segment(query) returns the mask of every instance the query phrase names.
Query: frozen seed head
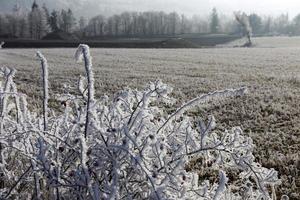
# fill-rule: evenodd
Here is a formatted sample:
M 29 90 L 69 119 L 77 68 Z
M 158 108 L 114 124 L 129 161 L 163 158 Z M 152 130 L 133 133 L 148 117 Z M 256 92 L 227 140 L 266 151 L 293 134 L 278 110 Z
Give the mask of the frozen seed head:
M 84 44 L 80 44 L 78 47 L 78 48 L 75 54 L 75 58 L 77 62 L 83 62 L 84 60 L 84 56 L 89 57 L 90 57 L 89 48 L 89 46 Z
M 87 81 L 88 93 L 89 102 L 88 103 L 94 102 L 94 96 L 95 92 L 94 85 L 94 74 L 92 68 L 92 58 L 90 55 L 90 53 L 89 46 L 84 44 L 80 44 L 75 54 L 75 58 L 77 62 L 81 62 L 84 61 L 85 68 Z M 90 110 L 87 111 L 90 112 Z
M 43 64 L 47 64 L 47 61 L 43 54 L 39 51 L 38 50 L 36 54 L 39 59 L 42 63 Z

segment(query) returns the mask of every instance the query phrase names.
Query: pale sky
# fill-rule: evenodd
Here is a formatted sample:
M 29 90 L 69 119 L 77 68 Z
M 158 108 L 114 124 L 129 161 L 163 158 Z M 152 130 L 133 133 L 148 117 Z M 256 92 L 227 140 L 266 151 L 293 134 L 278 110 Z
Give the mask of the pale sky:
M 152 10 L 156 10 L 175 11 L 182 12 L 189 15 L 198 14 L 202 15 L 206 15 L 210 13 L 212 8 L 216 7 L 220 13 L 221 12 L 225 14 L 232 14 L 233 11 L 241 10 L 249 13 L 253 12 L 261 14 L 270 15 L 277 15 L 283 13 L 289 13 L 292 17 L 300 13 L 300 0 L 67 0 L 72 2 L 77 1 L 82 1 L 81 3 L 85 2 L 86 4 L 93 5 L 94 3 L 94 8 L 98 7 L 101 9 L 110 10 L 114 12 L 117 12 L 125 10 L 135 10 L 139 11 Z
M 235 10 L 242 10 L 248 12 L 254 12 L 262 14 L 275 14 L 288 13 L 292 16 L 294 16 L 300 13 L 300 0 L 209 0 L 209 2 L 219 8 L 224 12 L 231 12 Z
M 231 14 L 235 11 L 241 10 L 250 13 L 254 12 L 263 15 L 277 15 L 283 13 L 289 13 L 291 18 L 300 13 L 300 0 L 36 0 L 39 4 L 46 3 L 51 8 L 57 9 L 70 7 L 78 14 L 87 15 L 90 17 L 99 14 L 103 14 L 107 15 L 111 13 L 113 14 L 128 10 L 129 11 L 136 11 L 163 10 L 169 12 L 175 11 L 186 14 L 191 16 L 195 14 L 202 15 L 208 15 L 215 6 L 220 13 Z M 11 5 L 17 2 L 24 5 L 29 9 L 33 1 L 34 0 L 0 0 L 0 11 L 4 11 L 10 9 Z

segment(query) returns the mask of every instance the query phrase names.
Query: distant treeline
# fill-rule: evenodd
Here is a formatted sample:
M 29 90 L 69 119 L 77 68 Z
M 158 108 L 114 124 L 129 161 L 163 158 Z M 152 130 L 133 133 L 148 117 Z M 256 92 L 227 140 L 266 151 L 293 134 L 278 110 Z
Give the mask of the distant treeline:
M 24 11 L 20 6 L 15 5 L 9 14 L 0 14 L 0 37 L 15 38 L 22 38 L 41 39 L 48 34 L 59 31 L 76 35 L 80 38 L 99 37 L 110 37 L 151 36 L 174 35 L 192 33 L 219 33 L 242 34 L 243 29 L 236 21 L 233 16 L 229 17 L 218 14 L 217 9 L 213 9 L 209 17 L 201 17 L 197 16 L 189 17 L 175 12 L 169 13 L 152 11 L 150 12 L 124 12 L 120 14 L 107 17 L 100 14 L 88 20 L 83 17 L 76 19 L 71 9 L 65 10 L 54 10 L 50 12 L 45 4 L 40 7 L 36 2 L 33 2 L 31 11 Z M 249 15 L 250 24 L 254 35 L 300 35 L 300 15 L 296 16 L 294 19 L 290 20 L 288 14 L 283 14 L 277 17 L 265 16 L 260 16 L 254 13 Z

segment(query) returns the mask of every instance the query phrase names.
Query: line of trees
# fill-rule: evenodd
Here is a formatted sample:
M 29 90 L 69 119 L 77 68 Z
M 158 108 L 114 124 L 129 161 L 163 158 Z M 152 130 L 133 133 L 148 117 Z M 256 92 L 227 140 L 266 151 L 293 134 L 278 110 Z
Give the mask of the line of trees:
M 65 10 L 54 10 L 50 12 L 45 4 L 41 7 L 33 1 L 31 11 L 25 12 L 16 4 L 9 14 L 0 14 L 0 37 L 6 36 L 10 37 L 25 38 L 40 39 L 51 32 L 62 31 L 68 33 L 74 33 L 81 37 L 141 36 L 169 35 L 173 35 L 191 33 L 226 33 L 243 34 L 243 27 L 232 17 L 224 16 L 219 14 L 215 7 L 207 18 L 198 16 L 188 17 L 182 14 L 181 15 L 175 12 L 168 13 L 155 11 L 147 12 L 126 12 L 108 17 L 100 14 L 88 20 L 83 17 L 76 19 L 71 9 Z M 248 15 L 253 35 L 264 35 L 268 34 L 277 35 L 300 35 L 300 14 L 290 21 L 288 14 L 283 14 L 277 17 L 261 16 L 254 13 Z
M 242 25 L 236 21 L 235 16 L 230 17 L 219 14 L 216 8 L 213 8 L 211 13 L 207 18 L 198 16 L 188 17 L 184 15 L 180 15 L 175 12 L 170 13 L 150 11 L 152 12 L 124 12 L 118 15 L 115 15 L 108 17 L 101 15 L 96 16 L 90 19 L 86 25 L 80 27 L 79 31 L 82 35 L 89 36 L 122 36 L 137 35 L 141 36 L 162 35 L 171 35 L 191 33 L 214 33 L 212 34 L 220 33 L 243 34 L 244 29 Z M 266 16 L 260 16 L 257 14 L 253 13 L 247 16 L 254 35 L 300 35 L 300 14 L 291 20 L 290 19 L 288 14 L 282 14 L 276 17 Z M 83 17 L 79 21 L 84 22 Z
M 144 12 L 140 13 L 136 12 L 124 12 L 119 15 L 114 15 L 110 17 L 106 18 L 101 15 L 92 18 L 84 29 L 84 33 L 89 36 L 101 36 L 108 35 L 112 36 L 129 35 L 173 35 L 182 33 L 191 32 L 193 27 L 190 21 L 183 15 L 179 15 L 178 13 L 174 12 L 168 14 L 164 12 Z
M 50 13 L 48 9 L 45 4 L 41 7 L 34 1 L 31 8 L 31 11 L 27 13 L 25 12 L 17 5 L 14 6 L 11 13 L 4 15 L 0 15 L 0 36 L 14 37 L 19 38 L 26 38 L 39 39 L 43 38 L 46 34 L 60 30 L 69 33 L 76 31 L 76 19 L 71 9 L 58 11 L 54 10 Z

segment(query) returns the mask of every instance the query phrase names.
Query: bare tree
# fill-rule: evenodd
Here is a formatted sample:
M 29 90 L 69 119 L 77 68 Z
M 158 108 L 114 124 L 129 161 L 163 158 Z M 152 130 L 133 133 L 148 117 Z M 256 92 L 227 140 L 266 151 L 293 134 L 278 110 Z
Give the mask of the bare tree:
M 169 34 L 175 35 L 178 31 L 177 32 L 179 21 L 179 15 L 175 12 L 173 12 L 169 14 Z
M 34 2 L 32 6 L 32 9 L 28 16 L 29 29 L 30 37 L 34 39 L 41 39 L 47 32 L 47 21 L 45 13 L 40 9 L 38 5 Z
M 117 36 L 121 33 L 119 32 L 120 30 L 121 17 L 119 15 L 115 15 L 113 16 L 114 28 L 114 34 Z
M 106 27 L 108 35 L 112 35 L 113 33 L 113 22 L 112 18 L 109 18 L 107 21 L 107 26 Z
M 129 35 L 131 32 L 131 16 L 129 12 L 124 12 L 119 16 L 121 17 L 121 21 L 122 29 L 124 33 L 124 34 Z
M 58 21 L 59 23 L 59 13 L 55 10 L 53 10 L 50 15 L 49 20 L 49 24 L 52 31 L 53 32 L 57 31 L 59 28 Z
M 21 11 L 21 9 L 19 5 L 17 4 L 15 4 L 12 10 L 12 12 L 6 15 L 6 20 L 7 22 L 5 26 L 10 36 L 16 37 L 20 37 L 24 36 L 24 34 L 25 30 L 24 30 L 26 22 L 24 22 L 24 17 Z
M 252 32 L 252 30 L 249 20 L 249 18 L 246 13 L 236 12 L 234 14 L 237 21 L 243 28 L 245 32 L 246 38 L 247 36 L 247 42 L 242 46 L 248 47 L 252 46 L 251 36 Z
M 89 31 L 93 33 L 91 34 L 94 36 L 102 36 L 104 35 L 104 31 L 106 22 L 105 17 L 103 15 L 99 15 L 95 17 L 90 20 L 88 26 Z
M 79 31 L 81 35 L 81 36 L 85 36 L 86 32 L 86 25 L 87 27 L 86 22 L 87 24 L 86 18 L 85 18 L 82 16 L 81 16 L 78 23 L 79 25 Z
M 73 31 L 74 27 L 76 24 L 76 18 L 75 18 L 71 9 L 66 10 L 62 9 L 61 12 L 60 18 L 59 19 L 59 23 L 58 23 L 61 30 L 65 31 L 63 32 L 71 33 Z

